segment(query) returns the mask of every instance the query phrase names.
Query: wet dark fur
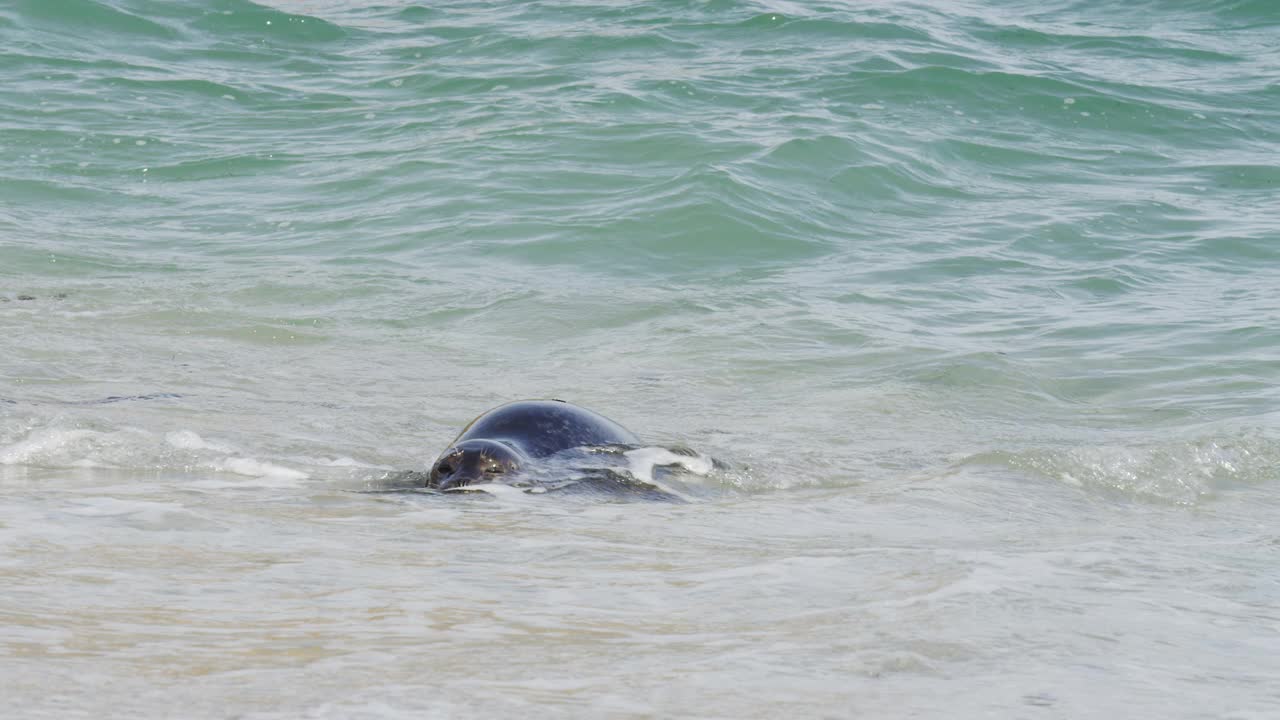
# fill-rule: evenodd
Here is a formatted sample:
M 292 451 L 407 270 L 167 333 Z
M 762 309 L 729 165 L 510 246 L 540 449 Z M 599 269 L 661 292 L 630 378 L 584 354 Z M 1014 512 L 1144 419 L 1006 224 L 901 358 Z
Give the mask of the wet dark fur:
M 606 446 L 637 446 L 641 442 L 634 434 L 604 416 L 560 400 L 528 400 L 509 403 L 490 410 L 472 421 L 434 462 L 426 486 L 441 489 L 451 489 L 498 479 L 503 475 L 513 475 L 522 471 L 534 460 L 543 459 L 574 448 Z

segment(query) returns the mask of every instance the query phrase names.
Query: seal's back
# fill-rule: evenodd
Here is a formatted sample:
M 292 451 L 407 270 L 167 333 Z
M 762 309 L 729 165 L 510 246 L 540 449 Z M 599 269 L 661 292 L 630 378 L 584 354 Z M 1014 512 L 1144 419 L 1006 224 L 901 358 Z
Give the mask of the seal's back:
M 597 413 L 560 400 L 526 400 L 509 403 L 490 410 L 473 420 L 454 441 L 454 445 L 469 439 L 490 439 L 506 441 L 515 445 L 532 457 L 545 457 L 570 448 L 586 446 L 613 445 L 640 445 L 640 440 L 632 433 L 613 421 Z

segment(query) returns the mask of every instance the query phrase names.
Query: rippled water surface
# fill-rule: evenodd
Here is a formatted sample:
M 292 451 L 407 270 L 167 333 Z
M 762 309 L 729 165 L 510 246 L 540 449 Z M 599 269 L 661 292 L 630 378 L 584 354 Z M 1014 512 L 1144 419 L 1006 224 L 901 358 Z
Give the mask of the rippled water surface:
M 424 717 L 1079 717 L 1270 718 L 1280 709 L 1280 81 L 1280 5 L 1264 0 L 1033 3 L 996 0 L 934 2 L 358 3 L 345 0 L 10 0 L 0 5 L 0 592 L 0 694 L 17 717 L 397 718 Z M 388 478 L 425 467 L 479 411 L 519 397 L 562 397 L 613 417 L 655 447 L 688 446 L 722 463 L 708 474 L 652 470 L 689 502 L 657 502 L 645 494 L 410 491 Z

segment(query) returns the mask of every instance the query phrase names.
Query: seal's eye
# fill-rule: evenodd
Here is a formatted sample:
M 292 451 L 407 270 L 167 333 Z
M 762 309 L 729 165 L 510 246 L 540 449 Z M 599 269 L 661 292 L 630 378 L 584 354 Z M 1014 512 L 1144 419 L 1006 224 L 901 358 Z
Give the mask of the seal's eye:
M 486 467 L 485 472 L 487 474 L 501 474 L 505 472 L 506 468 L 501 465 L 495 464 Z
M 438 474 L 443 475 L 449 475 L 453 473 L 453 467 L 447 463 L 442 463 L 437 466 L 436 470 Z

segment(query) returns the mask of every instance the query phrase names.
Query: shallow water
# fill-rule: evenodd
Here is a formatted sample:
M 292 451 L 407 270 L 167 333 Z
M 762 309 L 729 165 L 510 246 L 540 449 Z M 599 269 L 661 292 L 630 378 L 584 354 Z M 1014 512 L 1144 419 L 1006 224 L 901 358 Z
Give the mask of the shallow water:
M 0 693 L 21 717 L 650 717 L 1079 717 L 1266 718 L 1280 710 L 1280 534 L 1280 379 L 1279 9 L 1268 2 L 1024 3 L 483 3 L 16 0 L 0 10 L 0 570 Z M 490 406 L 521 397 L 562 397 L 608 415 L 656 446 L 690 446 L 728 467 L 674 478 L 689 504 L 585 494 L 383 492 L 397 472 L 423 469 L 469 419 Z

